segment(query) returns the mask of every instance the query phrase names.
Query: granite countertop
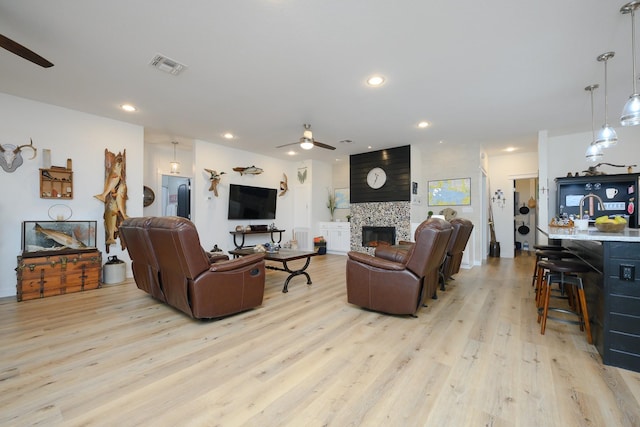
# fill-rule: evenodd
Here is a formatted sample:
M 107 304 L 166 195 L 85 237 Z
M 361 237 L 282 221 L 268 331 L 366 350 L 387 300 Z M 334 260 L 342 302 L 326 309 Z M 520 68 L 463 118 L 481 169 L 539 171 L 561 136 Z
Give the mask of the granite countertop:
M 587 230 L 579 230 L 572 228 L 551 227 L 547 225 L 540 225 L 536 228 L 551 239 L 579 240 L 602 241 L 637 242 L 640 242 L 640 229 L 626 228 L 623 232 L 617 233 L 612 233 L 600 232 L 593 226 L 589 226 Z

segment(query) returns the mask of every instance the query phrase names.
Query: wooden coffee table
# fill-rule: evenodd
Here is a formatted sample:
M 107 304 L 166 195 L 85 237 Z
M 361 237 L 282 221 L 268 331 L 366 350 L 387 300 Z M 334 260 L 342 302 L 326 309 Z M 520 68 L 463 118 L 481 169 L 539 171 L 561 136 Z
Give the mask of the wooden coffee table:
M 282 249 L 276 252 L 264 252 L 265 256 L 264 259 L 270 261 L 282 262 L 283 267 L 271 265 L 266 265 L 265 268 L 275 270 L 288 272 L 289 276 L 285 280 L 282 292 L 287 294 L 289 281 L 294 277 L 298 275 L 302 275 L 306 276 L 308 285 L 312 284 L 309 274 L 305 271 L 309 265 L 312 257 L 318 255 L 316 252 L 310 251 L 302 251 Z M 257 253 L 252 249 L 236 249 L 228 252 L 235 257 Z M 294 270 L 290 269 L 288 263 L 289 262 L 304 259 L 306 260 L 302 268 Z

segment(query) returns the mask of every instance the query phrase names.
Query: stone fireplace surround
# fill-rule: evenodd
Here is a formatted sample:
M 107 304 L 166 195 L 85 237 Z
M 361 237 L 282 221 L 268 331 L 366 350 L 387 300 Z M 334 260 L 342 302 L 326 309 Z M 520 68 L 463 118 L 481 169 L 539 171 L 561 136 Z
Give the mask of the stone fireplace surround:
M 350 226 L 351 236 L 351 250 L 367 253 L 373 255 L 375 248 L 362 246 L 362 226 L 385 227 L 396 227 L 396 243 L 401 240 L 412 240 L 410 218 L 410 202 L 406 201 L 401 202 L 382 202 L 352 203 L 350 206 L 351 222 Z

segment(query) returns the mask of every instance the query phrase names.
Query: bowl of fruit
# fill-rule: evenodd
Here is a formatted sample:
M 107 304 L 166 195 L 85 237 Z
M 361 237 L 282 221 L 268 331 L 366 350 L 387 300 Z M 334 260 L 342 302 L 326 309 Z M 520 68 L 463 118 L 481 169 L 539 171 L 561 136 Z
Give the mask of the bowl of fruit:
M 602 216 L 595 219 L 595 224 L 594 224 L 598 231 L 612 233 L 618 233 L 624 231 L 627 225 L 626 219 L 620 216 L 616 216 L 613 218 L 606 216 Z

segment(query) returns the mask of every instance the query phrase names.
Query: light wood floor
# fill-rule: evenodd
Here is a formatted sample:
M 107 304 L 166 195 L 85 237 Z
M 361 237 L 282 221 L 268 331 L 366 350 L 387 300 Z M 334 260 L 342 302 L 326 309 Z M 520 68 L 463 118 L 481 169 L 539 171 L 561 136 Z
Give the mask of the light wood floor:
M 549 322 L 545 337 L 539 334 L 530 284 L 533 257 L 490 259 L 488 265 L 461 271 L 440 298 L 419 311 L 419 318 L 388 316 L 346 304 L 345 257 L 328 255 L 314 258 L 309 269 L 314 283 L 308 287 L 300 276 L 291 282 L 289 294 L 280 293 L 285 273 L 269 271 L 263 307 L 217 321 L 196 321 L 156 301 L 130 283 L 111 285 L 92 291 L 18 303 L 11 299 L 0 300 L 0 425 L 217 426 L 634 426 L 640 425 L 640 374 L 602 365 L 599 355 L 576 326 Z

